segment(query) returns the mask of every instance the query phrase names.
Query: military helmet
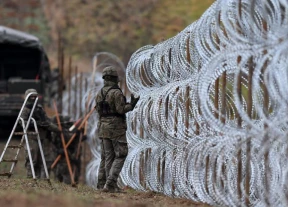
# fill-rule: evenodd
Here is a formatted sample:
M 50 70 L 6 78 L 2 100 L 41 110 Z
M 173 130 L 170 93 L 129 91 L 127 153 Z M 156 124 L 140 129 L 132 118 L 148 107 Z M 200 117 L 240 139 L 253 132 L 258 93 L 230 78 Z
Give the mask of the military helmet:
M 37 91 L 34 89 L 27 89 L 25 92 L 25 99 L 28 95 L 28 94 L 33 92 L 36 93 L 37 96 Z
M 112 66 L 107 66 L 109 67 L 104 68 L 102 74 L 102 78 L 104 78 L 106 76 L 113 76 L 118 77 L 118 74 L 116 68 Z

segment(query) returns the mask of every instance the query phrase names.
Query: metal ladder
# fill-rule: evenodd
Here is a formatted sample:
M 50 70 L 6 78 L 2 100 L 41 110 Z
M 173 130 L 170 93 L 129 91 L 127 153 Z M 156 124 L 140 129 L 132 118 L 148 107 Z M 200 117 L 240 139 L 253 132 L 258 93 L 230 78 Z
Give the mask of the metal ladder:
M 0 158 L 0 169 L 1 167 L 1 163 L 12 163 L 9 172 L 0 173 L 0 176 L 7 176 L 9 179 L 12 175 L 14 169 L 18 161 L 18 156 L 20 151 L 23 146 L 24 138 L 25 140 L 26 146 L 30 163 L 32 174 L 33 179 L 36 179 L 35 172 L 32 159 L 30 148 L 28 135 L 37 135 L 37 139 L 42 160 L 46 176 L 46 177 L 49 181 L 49 176 L 45 159 L 42 146 L 40 139 L 39 133 L 35 119 L 32 116 L 38 101 L 38 96 L 35 100 L 28 119 L 25 126 L 25 121 L 21 116 L 21 115 L 28 100 L 30 96 L 35 95 L 37 96 L 37 93 L 33 92 L 30 92 L 26 97 L 19 113 L 13 128 L 8 139 Z M 5 152 L 9 149 L 17 149 L 15 157 L 12 159 L 4 159 Z M 14 135 L 22 135 L 22 137 L 19 145 L 9 145 L 11 140 Z M 27 132 L 29 125 L 31 120 L 32 120 L 35 132 Z M 18 123 L 21 124 L 22 130 L 24 131 L 20 132 L 15 132 L 16 126 L 17 128 Z

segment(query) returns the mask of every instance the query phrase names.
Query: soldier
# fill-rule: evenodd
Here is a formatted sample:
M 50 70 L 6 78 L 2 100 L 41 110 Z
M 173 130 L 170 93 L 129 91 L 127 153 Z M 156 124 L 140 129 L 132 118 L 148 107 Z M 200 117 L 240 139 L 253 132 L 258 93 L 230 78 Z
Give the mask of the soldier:
M 51 121 L 47 116 L 43 108 L 40 104 L 37 104 L 35 108 L 32 116 L 37 123 L 39 134 L 43 149 L 45 159 L 49 160 L 49 154 L 51 145 L 49 140 L 47 140 L 49 131 L 53 131 L 60 134 L 60 130 Z M 42 161 L 38 143 L 36 134 L 29 136 L 29 143 L 32 159 L 33 164 L 35 172 L 35 176 L 38 178 L 44 178 L 46 177 Z M 21 115 L 21 116 L 25 121 L 25 124 L 28 119 L 37 95 L 33 95 L 29 97 Z M 27 174 L 27 178 L 32 178 L 32 173 L 28 155 L 27 147 L 25 151 L 26 153 L 26 158 L 25 165 Z M 36 89 L 28 89 L 25 93 L 25 99 L 28 94 L 32 92 L 37 93 Z M 30 128 L 34 129 L 32 120 L 29 125 L 28 132 Z M 50 172 L 50 168 L 48 168 L 48 172 Z
M 108 66 L 103 70 L 102 77 L 104 80 L 104 86 L 101 90 L 97 95 L 95 99 L 96 103 L 95 109 L 99 115 L 98 131 L 98 135 L 101 141 L 102 150 L 101 163 L 99 170 L 98 185 L 101 188 L 104 182 L 103 192 L 116 192 L 120 189 L 117 185 L 117 180 L 121 171 L 126 158 L 128 153 L 128 149 L 126 137 L 126 118 L 125 113 L 133 110 L 139 99 L 131 95 L 131 103 L 127 103 L 124 94 L 118 86 L 119 79 L 117 71 L 113 66 Z M 103 161 L 105 158 L 105 176 L 103 170 Z
M 71 179 L 68 167 L 64 153 L 62 142 L 60 135 L 56 133 L 54 134 L 53 132 L 53 142 L 55 145 L 56 152 L 54 153 L 62 155 L 62 157 L 58 163 L 56 167 L 55 174 L 56 179 L 60 182 L 63 182 L 67 184 L 71 184 Z M 75 182 L 78 182 L 79 180 L 81 165 L 81 150 L 82 152 L 81 146 L 79 142 L 80 137 L 79 135 L 80 131 L 77 131 L 77 136 L 69 146 L 67 149 L 68 154 L 72 170 L 74 174 L 74 178 Z M 65 139 L 65 143 L 68 143 L 71 137 L 73 136 L 74 132 L 70 132 L 69 129 L 73 124 L 70 117 L 68 116 L 60 116 L 60 121 L 62 125 L 64 138 Z M 55 117 L 53 122 L 57 123 L 56 117 Z M 82 141 L 86 140 L 83 136 Z

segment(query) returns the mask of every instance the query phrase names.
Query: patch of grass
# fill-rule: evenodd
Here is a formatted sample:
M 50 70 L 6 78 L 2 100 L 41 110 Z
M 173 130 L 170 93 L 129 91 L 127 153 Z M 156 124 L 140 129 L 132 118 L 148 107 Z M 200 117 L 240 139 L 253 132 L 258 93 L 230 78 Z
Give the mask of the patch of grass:
M 16 166 L 13 176 L 9 179 L 0 177 L 0 207 L 29 207 L 33 206 L 50 207 L 56 206 L 83 207 L 119 207 L 123 206 L 130 207 L 176 207 L 180 206 L 189 207 L 208 207 L 208 205 L 196 203 L 190 200 L 184 199 L 177 199 L 168 197 L 159 193 L 151 192 L 140 192 L 130 188 L 126 188 L 124 194 L 117 194 L 103 193 L 83 184 L 79 184 L 76 188 L 70 186 L 62 183 L 56 182 L 52 180 L 50 185 L 48 181 L 44 180 L 40 180 L 26 179 L 26 171 L 24 167 L 25 154 L 23 149 L 20 150 L 19 161 Z M 9 163 L 0 164 L 0 172 L 3 172 L 3 168 L 10 169 Z M 0 142 L 0 152 L 1 154 L 7 141 Z M 8 150 L 6 156 L 12 157 L 16 154 L 12 150 Z M 21 141 L 16 139 L 17 140 L 13 140 L 13 144 L 17 144 Z
M 68 185 L 62 183 L 54 182 L 49 183 L 48 181 L 44 180 L 39 180 L 35 181 L 31 179 L 0 179 L 0 206 L 6 206 L 8 202 L 12 204 L 18 200 L 18 198 L 25 200 L 25 203 L 28 203 L 32 205 L 37 204 L 37 206 L 42 206 L 42 204 L 43 200 L 48 202 L 43 206 L 52 206 L 55 204 L 61 206 L 65 205 L 70 206 L 82 206 L 82 204 L 93 203 L 95 191 L 87 186 L 79 186 L 78 188 L 74 188 Z M 13 202 L 13 198 L 17 198 L 17 200 Z M 17 203 L 21 206 L 21 203 L 17 202 Z M 6 190 L 9 189 L 9 191 Z
M 89 207 L 101 207 L 99 206 L 108 207 L 118 207 L 122 206 L 133 207 L 144 207 L 148 206 L 161 207 L 175 207 L 180 205 L 186 207 L 208 207 L 208 205 L 201 204 L 185 199 L 176 199 L 170 198 L 158 193 L 152 192 L 138 192 L 132 189 L 126 190 L 126 193 L 117 194 L 105 193 L 93 189 L 84 185 L 80 185 L 76 188 L 60 183 L 52 181 L 51 185 L 46 180 L 39 180 L 35 181 L 31 179 L 0 179 L 0 206 L 11 207 L 24 207 L 37 206 L 46 207 L 50 206 Z
M 20 151 L 18 157 L 18 161 L 15 168 L 14 169 L 13 174 L 13 178 L 25 178 L 26 176 L 26 170 L 24 166 L 25 164 L 25 153 L 24 146 Z M 0 173 L 2 173 L 9 172 L 11 167 L 12 163 L 8 162 L 2 162 L 4 163 L 0 163 Z M 7 159 L 14 159 L 14 158 L 16 154 L 16 149 L 10 149 L 8 148 L 5 153 L 4 157 L 2 158 Z M 0 145 L 0 155 L 1 155 L 3 151 L 6 144 L 7 140 L 1 140 Z M 19 145 L 21 139 L 15 138 L 11 140 L 10 145 Z

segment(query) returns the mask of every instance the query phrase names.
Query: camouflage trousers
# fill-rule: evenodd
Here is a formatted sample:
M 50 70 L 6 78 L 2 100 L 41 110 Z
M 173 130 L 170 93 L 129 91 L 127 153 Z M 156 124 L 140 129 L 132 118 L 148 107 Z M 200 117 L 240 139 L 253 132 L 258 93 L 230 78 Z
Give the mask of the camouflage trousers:
M 29 138 L 29 144 L 31 156 L 36 178 L 46 178 L 46 176 L 42 159 L 39 147 L 38 142 L 36 137 L 32 137 L 34 138 Z M 30 163 L 29 158 L 27 147 L 25 144 L 25 166 L 26 170 L 27 178 L 32 178 L 33 176 Z M 49 174 L 49 169 L 48 172 Z M 44 149 L 43 150 L 44 152 Z
M 106 185 L 115 187 L 118 178 L 123 166 L 128 153 L 128 147 L 126 142 L 121 142 L 120 143 L 118 139 L 102 139 L 103 143 L 104 152 L 105 160 L 105 167 L 106 181 Z
M 61 160 L 57 165 L 55 172 L 56 179 L 60 182 L 62 182 L 66 184 L 71 184 L 71 179 L 67 163 L 66 164 L 66 160 Z M 79 166 L 73 162 L 69 162 L 71 163 L 72 172 L 75 173 L 74 176 L 74 181 L 77 182 L 79 181 L 80 170 L 80 166 Z
M 52 149 L 55 148 L 53 144 L 52 144 L 50 140 L 46 139 L 45 139 L 42 141 L 41 139 L 43 151 L 44 152 L 44 156 L 45 158 L 48 171 L 49 175 L 51 172 L 51 166 L 56 158 L 55 150 Z
M 106 178 L 105 165 L 105 157 L 104 144 L 103 139 L 100 139 L 101 147 L 101 160 L 98 173 L 98 176 L 97 189 L 103 189 L 106 182 Z

